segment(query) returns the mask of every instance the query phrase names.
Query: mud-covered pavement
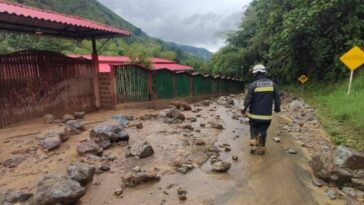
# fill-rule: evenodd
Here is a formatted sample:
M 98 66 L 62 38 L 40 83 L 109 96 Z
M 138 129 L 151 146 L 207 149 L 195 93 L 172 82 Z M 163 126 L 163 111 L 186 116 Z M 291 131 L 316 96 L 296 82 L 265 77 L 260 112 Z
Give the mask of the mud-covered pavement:
M 281 205 L 306 204 L 344 204 L 342 200 L 330 201 L 324 194 L 324 190 L 312 185 L 312 179 L 306 151 L 286 132 L 282 128 L 286 122 L 281 116 L 276 116 L 270 129 L 267 141 L 267 152 L 265 156 L 250 155 L 248 143 L 249 139 L 249 126 L 232 117 L 239 114 L 240 102 L 243 96 L 234 96 L 235 106 L 220 105 L 214 99 L 208 107 L 198 103 L 193 106 L 193 110 L 200 108 L 200 112 L 183 111 L 187 118 L 184 123 L 170 124 L 163 123 L 163 118 L 141 120 L 140 117 L 149 114 L 159 115 L 161 110 L 129 110 L 101 112 L 87 115 L 83 122 L 88 130 L 81 134 L 73 136 L 55 151 L 45 152 L 40 148 L 38 136 L 45 130 L 54 128 L 59 125 L 44 125 L 40 119 L 10 128 L 0 130 L 0 162 L 14 158 L 14 161 L 20 161 L 13 167 L 5 167 L 3 162 L 1 167 L 0 190 L 15 189 L 33 193 L 36 184 L 40 177 L 47 174 L 64 175 L 69 164 L 81 161 L 97 166 L 103 162 L 94 161 L 78 156 L 75 148 L 80 142 L 89 138 L 89 129 L 98 123 L 109 119 L 115 114 L 131 115 L 135 117 L 129 124 L 143 122 L 143 129 L 138 129 L 132 126 L 126 129 L 130 137 L 129 145 L 140 140 L 147 140 L 153 147 L 155 152 L 153 156 L 141 159 L 124 157 L 127 147 L 123 145 L 115 145 L 104 152 L 104 156 L 116 155 L 116 160 L 109 163 L 110 171 L 96 174 L 92 182 L 87 187 L 87 194 L 79 200 L 79 204 L 92 205 L 108 204 L 113 205 L 125 204 L 132 205 L 186 204 L 197 205 L 216 205 L 225 204 L 229 205 L 254 204 L 260 205 L 273 204 Z M 160 181 L 147 183 L 131 188 L 123 188 L 116 197 L 115 191 L 120 190 L 122 183 L 121 178 L 137 166 L 144 170 L 149 170 L 157 173 L 161 177 Z M 231 163 L 231 167 L 226 173 L 219 173 L 212 170 L 209 157 L 217 153 L 210 152 L 213 144 L 218 148 L 220 159 Z M 175 165 L 179 163 L 190 163 L 195 167 L 186 174 L 179 173 Z M 186 201 L 180 201 L 177 191 L 180 187 L 187 191 Z M 223 130 L 216 129 L 209 126 L 209 122 L 214 122 L 223 125 Z M 295 148 L 298 152 L 295 156 L 287 152 L 288 148 Z M 281 137 L 281 143 L 276 143 L 271 140 L 275 136 Z M 194 130 L 189 132 L 185 125 L 191 125 Z M 238 161 L 232 160 L 233 156 L 238 157 Z M 195 122 L 190 118 L 197 118 Z

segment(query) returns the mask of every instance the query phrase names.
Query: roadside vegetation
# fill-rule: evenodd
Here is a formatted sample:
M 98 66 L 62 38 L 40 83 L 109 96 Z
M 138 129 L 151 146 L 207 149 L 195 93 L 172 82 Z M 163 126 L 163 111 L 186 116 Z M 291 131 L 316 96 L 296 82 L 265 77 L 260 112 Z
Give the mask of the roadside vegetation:
M 292 88 L 298 83 L 297 78 L 303 74 L 307 75 L 310 79 L 305 89 L 304 99 L 317 108 L 317 115 L 336 144 L 344 144 L 364 151 L 364 73 L 357 73 L 353 86 L 353 92 L 351 96 L 347 96 L 348 76 L 349 72 L 338 58 L 355 45 L 364 48 L 364 4 L 359 0 L 336 0 L 314 1 L 290 0 L 254 0 L 246 9 L 241 23 L 238 29 L 229 33 L 226 46 L 221 49 L 213 56 L 212 61 L 211 71 L 220 74 L 239 75 L 248 83 L 251 79 L 250 70 L 255 63 L 264 63 L 267 67 L 271 77 L 281 86 L 291 87 L 290 91 L 300 92 L 300 87 Z
M 317 108 L 316 113 L 332 140 L 336 145 L 344 144 L 364 152 L 364 74 L 364 70 L 356 73 L 353 83 L 352 92 L 350 96 L 347 95 L 348 84 L 348 80 L 343 80 L 339 83 L 332 84 L 332 83 L 325 84 L 321 83 L 308 83 L 305 87 L 303 96 L 306 101 Z M 291 86 L 287 90 L 301 95 L 299 88 Z

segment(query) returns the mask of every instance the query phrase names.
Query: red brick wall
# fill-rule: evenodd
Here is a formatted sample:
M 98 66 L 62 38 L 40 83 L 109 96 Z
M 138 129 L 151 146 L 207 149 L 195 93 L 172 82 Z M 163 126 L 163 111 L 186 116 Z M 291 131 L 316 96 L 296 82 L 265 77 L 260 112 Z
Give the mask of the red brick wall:
M 100 96 L 100 102 L 101 108 L 115 108 L 117 100 L 116 98 L 116 94 L 115 81 L 114 72 L 111 72 L 107 73 L 98 73 L 99 84 Z

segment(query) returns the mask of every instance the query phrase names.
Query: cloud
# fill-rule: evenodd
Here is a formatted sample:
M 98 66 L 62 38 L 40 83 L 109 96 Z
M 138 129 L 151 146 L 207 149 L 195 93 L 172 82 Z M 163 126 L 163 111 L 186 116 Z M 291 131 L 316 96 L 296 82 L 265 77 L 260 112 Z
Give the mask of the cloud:
M 224 45 L 224 40 L 218 34 L 235 28 L 241 20 L 243 13 L 243 7 L 247 5 L 251 0 L 230 0 L 226 1 L 216 0 L 200 0 L 196 1 L 178 0 L 98 0 L 103 4 L 128 21 L 139 27 L 149 35 L 166 41 L 170 41 L 182 44 L 204 47 L 210 50 L 215 51 L 219 48 Z

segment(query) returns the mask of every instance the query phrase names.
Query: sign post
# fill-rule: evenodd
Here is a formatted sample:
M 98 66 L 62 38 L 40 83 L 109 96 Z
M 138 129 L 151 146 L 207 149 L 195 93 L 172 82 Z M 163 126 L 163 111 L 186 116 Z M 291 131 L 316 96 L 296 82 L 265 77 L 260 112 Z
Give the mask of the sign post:
M 356 46 L 354 46 L 354 47 L 342 56 L 341 55 L 340 59 L 351 71 L 348 89 L 348 95 L 350 95 L 351 91 L 352 83 L 353 79 L 354 71 L 358 68 L 363 64 L 364 64 L 364 51 L 360 48 Z
M 304 84 L 308 81 L 308 77 L 306 75 L 302 75 L 297 79 L 300 81 L 301 85 L 301 92 L 303 95 L 303 88 Z

